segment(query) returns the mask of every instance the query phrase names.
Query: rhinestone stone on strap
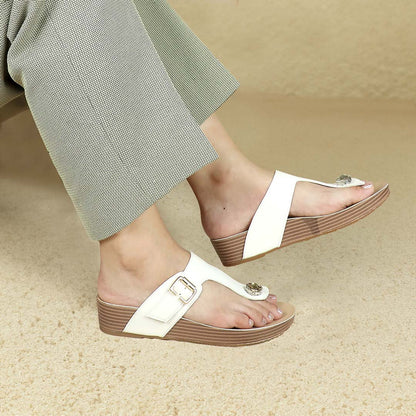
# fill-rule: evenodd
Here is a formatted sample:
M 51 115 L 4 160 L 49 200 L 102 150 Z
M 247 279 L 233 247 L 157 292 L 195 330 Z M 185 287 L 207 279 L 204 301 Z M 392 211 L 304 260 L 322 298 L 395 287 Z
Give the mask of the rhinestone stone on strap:
M 337 178 L 335 183 L 340 186 L 343 186 L 348 184 L 352 182 L 352 180 L 351 176 L 344 174 L 342 174 Z
M 263 287 L 260 285 L 254 282 L 250 282 L 246 284 L 244 288 L 246 292 L 253 296 L 257 296 L 261 294 Z

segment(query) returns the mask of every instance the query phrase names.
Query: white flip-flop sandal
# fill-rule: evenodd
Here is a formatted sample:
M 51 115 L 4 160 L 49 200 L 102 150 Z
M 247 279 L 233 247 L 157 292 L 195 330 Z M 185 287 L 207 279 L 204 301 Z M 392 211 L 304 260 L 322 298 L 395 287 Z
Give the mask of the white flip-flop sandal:
M 255 213 L 247 230 L 223 238 L 211 239 L 213 245 L 224 266 L 231 266 L 256 259 L 263 256 L 269 252 L 285 246 L 325 234 L 347 226 L 368 215 L 384 202 L 390 193 L 388 184 L 375 187 L 375 192 L 368 197 L 344 209 L 330 214 L 306 217 L 288 217 L 297 181 L 305 181 L 334 188 L 343 187 L 349 187 L 366 184 L 361 180 L 343 174 L 333 183 L 327 183 L 292 175 L 276 170 L 268 189 Z
M 97 295 L 98 316 L 100 329 L 107 334 L 143 338 L 157 338 L 165 340 L 174 340 L 222 346 L 241 346 L 261 343 L 272 339 L 280 335 L 288 329 L 294 320 L 294 307 L 288 303 L 278 302 L 278 307 L 284 313 L 280 319 L 267 324 L 263 327 L 254 327 L 247 329 L 225 329 L 196 322 L 183 316 L 199 297 L 203 290 L 203 283 L 208 280 L 217 282 L 227 287 L 243 297 L 253 300 L 265 300 L 269 294 L 268 288 L 252 282 L 245 285 L 235 280 L 219 269 L 209 264 L 192 252 L 186 269 L 172 276 L 160 286 L 138 307 L 115 304 L 104 301 Z

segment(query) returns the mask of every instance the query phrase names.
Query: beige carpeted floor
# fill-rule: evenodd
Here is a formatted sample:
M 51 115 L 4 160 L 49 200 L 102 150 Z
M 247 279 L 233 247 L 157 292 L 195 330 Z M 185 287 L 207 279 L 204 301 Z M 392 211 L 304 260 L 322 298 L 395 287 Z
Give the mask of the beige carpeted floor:
M 3 122 L 0 131 L 0 315 L 0 415 L 285 415 L 292 416 L 315 415 L 414 416 L 416 412 L 415 304 L 416 286 L 416 198 L 415 193 L 416 163 L 416 106 L 408 103 L 364 101 L 323 101 L 248 95 L 240 89 L 219 111 L 220 118 L 245 153 L 263 166 L 330 182 L 343 172 L 362 178 L 390 182 L 391 195 L 387 202 L 369 217 L 346 229 L 274 252 L 254 262 L 223 270 L 242 281 L 255 280 L 263 282 L 278 293 L 278 298 L 296 304 L 297 314 L 293 327 L 281 337 L 261 345 L 233 349 L 181 343 L 113 337 L 99 332 L 95 302 L 95 286 L 98 269 L 98 245 L 88 239 L 27 111 Z M 169 228 L 179 242 L 216 266 L 222 267 L 200 225 L 196 200 L 185 182 L 157 203 Z

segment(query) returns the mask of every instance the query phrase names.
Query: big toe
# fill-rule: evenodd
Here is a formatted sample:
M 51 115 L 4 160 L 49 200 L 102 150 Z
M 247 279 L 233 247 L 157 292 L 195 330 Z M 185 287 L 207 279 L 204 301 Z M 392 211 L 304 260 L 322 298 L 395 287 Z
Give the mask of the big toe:
M 349 188 L 349 197 L 346 205 L 348 206 L 356 203 L 366 198 L 372 194 L 374 193 L 374 186 L 371 182 L 367 182 L 367 181 L 362 185 Z

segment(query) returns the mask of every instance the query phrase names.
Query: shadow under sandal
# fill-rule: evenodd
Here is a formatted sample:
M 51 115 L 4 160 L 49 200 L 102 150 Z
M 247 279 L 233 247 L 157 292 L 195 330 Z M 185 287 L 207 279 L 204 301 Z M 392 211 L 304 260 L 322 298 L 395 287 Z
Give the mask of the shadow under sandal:
M 269 252 L 285 246 L 325 234 L 347 226 L 368 215 L 384 202 L 390 193 L 388 184 L 375 186 L 375 192 L 368 197 L 346 208 L 330 214 L 306 217 L 288 217 L 297 181 L 305 181 L 333 188 L 348 187 L 363 185 L 364 181 L 343 174 L 332 184 L 295 176 L 276 170 L 268 189 L 257 209 L 247 230 L 225 237 L 210 240 L 224 266 L 231 266 L 256 259 L 263 256 Z
M 263 327 L 254 327 L 247 329 L 226 329 L 199 323 L 183 317 L 187 311 L 199 297 L 203 289 L 203 283 L 208 280 L 212 280 L 225 286 L 247 299 L 256 300 L 265 300 L 270 292 L 267 287 L 252 283 L 245 285 L 235 280 L 219 269 L 209 264 L 192 252 L 190 259 L 184 270 L 173 275 L 160 286 L 138 307 L 119 305 L 104 301 L 97 295 L 98 316 L 100 329 L 107 334 L 143 338 L 159 338 L 165 340 L 174 340 L 222 346 L 241 346 L 261 343 L 272 339 L 280 335 L 288 329 L 294 320 L 294 307 L 288 303 L 278 302 L 279 309 L 284 313 L 280 319 L 267 324 Z

